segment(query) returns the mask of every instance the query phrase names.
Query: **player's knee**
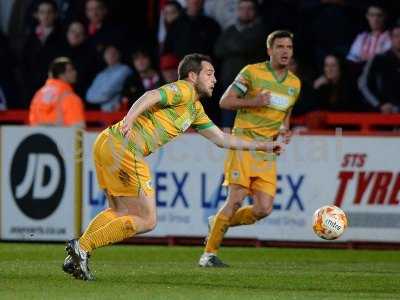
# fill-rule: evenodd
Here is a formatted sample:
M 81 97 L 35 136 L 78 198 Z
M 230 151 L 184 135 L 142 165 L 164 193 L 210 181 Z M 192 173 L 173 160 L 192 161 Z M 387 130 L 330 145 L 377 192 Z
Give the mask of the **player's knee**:
M 232 197 L 228 198 L 226 202 L 226 206 L 230 207 L 232 210 L 236 210 L 240 208 L 242 204 L 243 200 L 244 199 L 239 198 Z
M 247 195 L 248 193 L 247 189 L 246 189 L 242 187 L 233 185 L 235 186 L 229 186 L 229 192 L 227 202 L 232 208 L 237 210 L 241 205 L 244 199 Z
M 254 207 L 254 211 L 253 211 L 255 216 L 258 220 L 266 217 L 272 213 L 272 209 L 273 209 L 272 205 L 268 204 L 264 204 L 262 205 L 261 205 Z
M 241 207 L 241 205 L 242 201 L 236 201 L 238 202 L 233 203 L 233 210 L 236 211 Z
M 154 230 L 157 224 L 157 219 L 154 215 L 153 217 L 150 217 L 147 221 L 147 229 L 150 231 Z
M 234 199 L 230 201 L 226 201 L 224 208 L 224 213 L 228 218 L 233 217 L 233 216 L 236 212 L 241 206 L 243 201 L 239 199 Z

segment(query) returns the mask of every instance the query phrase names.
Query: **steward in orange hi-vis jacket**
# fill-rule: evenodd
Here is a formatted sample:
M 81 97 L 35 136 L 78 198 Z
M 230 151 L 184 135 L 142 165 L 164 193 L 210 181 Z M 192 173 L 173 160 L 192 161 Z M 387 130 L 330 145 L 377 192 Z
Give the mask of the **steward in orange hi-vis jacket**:
M 52 63 L 49 70 L 49 77 L 44 86 L 35 93 L 30 106 L 29 117 L 29 123 L 33 126 L 43 125 L 52 126 L 84 126 L 84 110 L 83 103 L 80 97 L 73 91 L 72 84 L 76 82 L 77 74 L 76 70 L 69 58 L 61 57 L 55 59 Z

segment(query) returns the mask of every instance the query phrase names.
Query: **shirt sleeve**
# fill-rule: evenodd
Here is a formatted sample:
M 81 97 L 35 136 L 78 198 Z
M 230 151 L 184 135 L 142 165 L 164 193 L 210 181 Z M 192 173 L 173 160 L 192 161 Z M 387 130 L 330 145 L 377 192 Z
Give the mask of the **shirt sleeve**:
M 235 90 L 237 91 L 240 96 L 244 96 L 250 88 L 251 84 L 251 74 L 248 66 L 245 66 L 239 73 L 236 77 L 232 85 Z
M 354 41 L 348 54 L 346 58 L 351 61 L 354 62 L 360 62 L 361 60 L 361 56 L 360 56 L 362 44 L 363 37 L 362 34 L 359 34 Z
M 358 87 L 365 100 L 373 106 L 371 107 L 379 107 L 380 103 L 379 97 L 377 93 L 376 84 L 380 76 L 379 59 L 380 56 L 378 55 L 368 61 L 364 67 L 363 71 L 358 80 Z
M 191 127 L 197 131 L 203 130 L 211 127 L 216 125 L 210 120 L 210 119 L 205 112 L 203 107 L 200 101 L 196 101 L 195 106 L 196 112 L 196 116 L 193 122 L 192 121 Z
M 184 84 L 179 82 L 175 82 L 173 83 L 167 84 L 163 86 L 158 89 L 160 93 L 161 98 L 160 105 L 163 107 L 174 106 L 178 106 L 188 101 L 193 98 L 192 97 L 193 90 L 189 87 L 188 87 Z

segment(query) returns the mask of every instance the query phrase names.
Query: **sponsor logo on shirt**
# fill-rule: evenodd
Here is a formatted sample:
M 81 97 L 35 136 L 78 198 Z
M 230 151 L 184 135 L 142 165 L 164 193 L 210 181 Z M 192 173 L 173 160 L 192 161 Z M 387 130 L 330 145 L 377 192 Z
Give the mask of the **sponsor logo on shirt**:
M 178 88 L 176 84 L 172 83 L 173 84 L 170 84 L 166 87 L 170 89 L 175 93 L 179 92 L 178 91 Z
M 183 132 L 187 130 L 190 126 L 193 121 L 192 117 L 187 113 L 185 113 L 177 119 L 176 118 L 175 123 L 179 130 L 180 130 Z
M 192 120 L 188 119 L 184 121 L 182 125 L 182 131 L 186 131 L 190 126 L 192 122 L 190 121 Z
M 290 104 L 289 98 L 286 96 L 280 95 L 273 93 L 271 93 L 270 102 L 269 106 L 276 109 L 281 110 L 286 110 L 289 108 Z

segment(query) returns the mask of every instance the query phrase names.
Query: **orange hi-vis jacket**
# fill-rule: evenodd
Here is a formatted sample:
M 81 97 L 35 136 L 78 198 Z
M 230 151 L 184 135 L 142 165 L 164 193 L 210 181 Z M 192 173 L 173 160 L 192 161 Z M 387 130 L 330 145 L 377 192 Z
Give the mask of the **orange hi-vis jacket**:
M 48 79 L 43 87 L 36 92 L 31 102 L 29 114 L 29 122 L 31 126 L 40 125 L 71 126 L 84 123 L 84 109 L 82 100 L 73 90 L 70 84 L 60 79 Z

